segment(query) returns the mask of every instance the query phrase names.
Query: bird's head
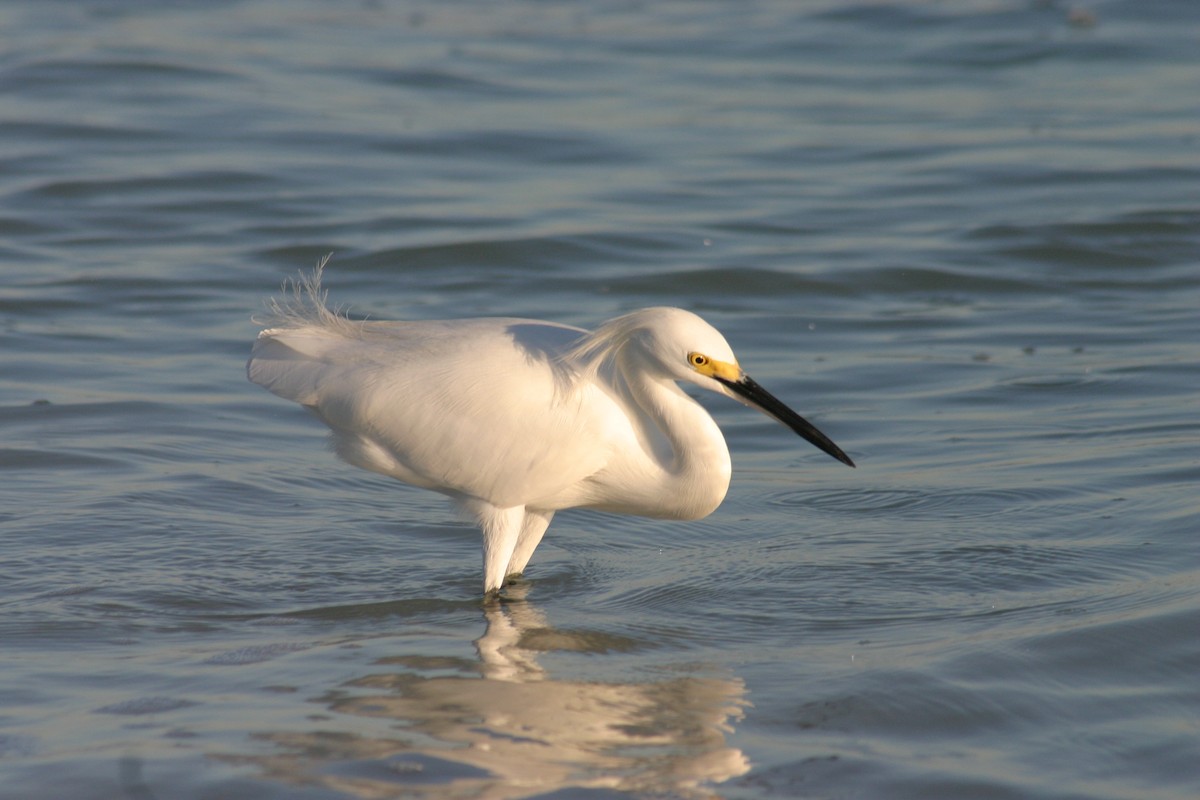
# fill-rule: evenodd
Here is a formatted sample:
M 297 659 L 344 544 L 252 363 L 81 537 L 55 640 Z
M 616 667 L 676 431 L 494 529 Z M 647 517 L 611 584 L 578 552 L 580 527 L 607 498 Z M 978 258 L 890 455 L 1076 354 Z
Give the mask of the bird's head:
M 661 307 L 646 309 L 623 318 L 638 324 L 628 330 L 639 347 L 670 376 L 728 396 L 775 419 L 828 455 L 852 467 L 856 465 L 836 444 L 814 426 L 764 389 L 743 371 L 723 335 L 697 315 L 682 309 Z

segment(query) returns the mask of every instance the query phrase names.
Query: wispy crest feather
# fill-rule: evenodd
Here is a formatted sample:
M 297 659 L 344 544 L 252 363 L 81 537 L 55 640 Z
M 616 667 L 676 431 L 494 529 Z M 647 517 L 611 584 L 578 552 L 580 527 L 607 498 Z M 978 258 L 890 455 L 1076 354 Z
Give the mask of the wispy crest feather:
M 644 327 L 643 315 L 639 312 L 633 312 L 607 321 L 583 338 L 563 355 L 563 359 L 570 365 L 577 379 L 585 382 L 594 381 L 599 370 L 615 356 L 638 330 Z

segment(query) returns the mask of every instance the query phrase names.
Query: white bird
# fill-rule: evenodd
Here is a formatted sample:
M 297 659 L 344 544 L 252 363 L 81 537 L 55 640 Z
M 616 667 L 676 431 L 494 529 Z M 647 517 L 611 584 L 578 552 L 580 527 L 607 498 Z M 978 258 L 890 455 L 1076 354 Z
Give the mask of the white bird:
M 731 476 L 731 459 L 723 435 L 710 415 L 676 385 L 680 381 L 731 397 L 774 418 L 829 455 L 853 468 L 854 462 L 825 435 L 745 375 L 723 336 L 697 315 L 679 308 L 652 307 L 611 319 L 593 332 L 551 322 L 504 317 L 412 322 L 356 321 L 329 309 L 320 283 L 323 260 L 312 274 L 294 285 L 292 296 L 271 302 L 271 326 L 259 333 L 246 369 L 251 382 L 308 408 L 331 428 L 335 452 L 350 464 L 448 495 L 474 518 L 483 534 L 484 593 L 493 593 L 524 570 L 556 510 L 578 507 L 658 518 L 689 520 L 708 516 L 724 499 Z

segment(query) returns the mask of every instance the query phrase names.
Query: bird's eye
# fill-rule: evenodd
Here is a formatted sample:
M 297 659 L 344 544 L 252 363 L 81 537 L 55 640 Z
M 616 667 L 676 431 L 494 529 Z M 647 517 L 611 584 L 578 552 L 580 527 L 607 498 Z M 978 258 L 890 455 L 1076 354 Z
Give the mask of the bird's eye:
M 705 355 L 698 353 L 693 353 L 689 355 L 689 361 L 692 366 L 696 368 L 702 367 L 707 364 L 709 360 Z

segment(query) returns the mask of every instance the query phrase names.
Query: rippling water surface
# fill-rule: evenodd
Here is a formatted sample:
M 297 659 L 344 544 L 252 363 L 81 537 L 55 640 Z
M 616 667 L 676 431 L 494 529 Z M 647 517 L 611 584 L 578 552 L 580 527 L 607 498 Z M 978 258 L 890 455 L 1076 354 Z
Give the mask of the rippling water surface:
M 1200 5 L 1152 0 L 901 2 L 279 2 L 14 2 L 0 11 L 0 798 L 195 798 L 1193 798 L 1200 794 L 1200 502 L 1200 106 Z M 755 378 L 814 420 L 860 463 L 848 471 L 757 414 L 704 398 L 729 437 L 736 475 L 723 508 L 695 524 L 564 512 L 505 604 L 479 602 L 479 538 L 440 499 L 338 463 L 314 419 L 245 382 L 243 367 L 263 297 L 329 251 L 331 300 L 376 319 L 525 315 L 587 326 L 646 304 L 693 308 L 723 330 Z

